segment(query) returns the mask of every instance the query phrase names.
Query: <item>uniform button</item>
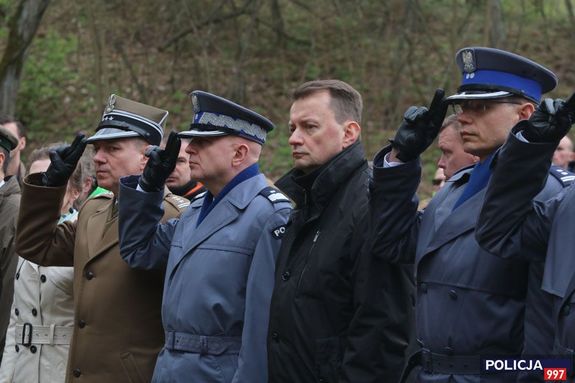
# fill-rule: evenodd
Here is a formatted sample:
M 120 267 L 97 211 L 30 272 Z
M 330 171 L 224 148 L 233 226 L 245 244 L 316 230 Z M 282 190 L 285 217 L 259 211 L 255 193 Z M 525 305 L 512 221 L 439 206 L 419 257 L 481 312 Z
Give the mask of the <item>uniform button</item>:
M 457 292 L 454 290 L 450 290 L 449 293 L 449 295 L 452 300 L 456 300 L 458 297 Z
M 84 328 L 86 326 L 86 322 L 83 320 L 79 320 L 78 324 L 80 328 Z
M 569 315 L 570 313 L 570 304 L 567 304 L 563 306 L 562 310 L 562 314 L 565 316 Z
M 81 370 L 77 368 L 72 371 L 74 372 L 72 372 L 74 377 L 80 377 L 81 375 Z
M 33 316 L 37 316 L 37 311 L 34 307 L 32 310 L 32 314 Z
M 34 345 L 33 344 L 30 348 L 31 353 L 36 353 L 37 349 L 38 348 Z
M 427 293 L 427 284 L 425 283 L 421 283 L 420 285 L 420 289 L 422 293 Z
M 87 271 L 86 274 L 86 279 L 90 280 L 94 278 L 94 273 L 91 271 Z
M 17 308 L 15 308 L 15 315 L 18 316 L 19 316 L 19 309 Z
M 18 281 L 19 277 L 19 273 L 20 272 L 16 273 L 16 278 Z
M 47 279 L 45 275 L 41 275 L 40 279 L 42 283 L 45 283 Z
M 291 273 L 289 271 L 285 271 L 283 272 L 281 277 L 283 281 L 287 281 L 290 279 Z
M 278 333 L 274 331 L 273 333 L 272 331 L 272 339 L 277 341 L 279 339 L 279 335 Z
M 19 352 L 19 345 L 15 345 L 15 348 L 16 352 Z
M 320 377 L 318 380 L 319 383 L 325 383 L 326 382 L 325 379 Z

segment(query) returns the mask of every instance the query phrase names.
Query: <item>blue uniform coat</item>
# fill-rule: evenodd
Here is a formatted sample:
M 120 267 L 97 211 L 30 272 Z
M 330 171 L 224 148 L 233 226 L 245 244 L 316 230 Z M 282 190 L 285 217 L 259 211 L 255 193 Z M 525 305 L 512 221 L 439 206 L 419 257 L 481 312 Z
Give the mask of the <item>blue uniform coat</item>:
M 418 201 L 415 193 L 420 181 L 421 169 L 418 161 L 412 161 L 400 166 L 389 168 L 382 168 L 383 157 L 391 148 L 384 148 L 376 157 L 374 164 L 374 180 L 371 190 L 372 195 L 371 206 L 375 228 L 373 253 L 390 260 L 415 264 L 417 290 L 416 301 L 416 332 L 421 348 L 438 354 L 466 356 L 522 354 L 524 339 L 524 313 L 529 275 L 529 263 L 522 260 L 504 260 L 481 249 L 475 239 L 474 233 L 476 222 L 485 194 L 484 188 L 453 210 L 469 179 L 472 168 L 464 169 L 453 176 L 431 201 L 424 212 L 417 212 Z M 423 382 L 479 382 L 479 375 L 429 373 L 422 370 L 418 379 Z M 548 197 L 556 194 L 563 186 L 551 176 L 543 193 Z
M 532 201 L 533 196 L 538 192 L 546 178 L 545 169 L 549 167 L 556 144 L 537 144 L 521 142 L 513 133 L 500 153 L 498 164 L 493 175 L 494 182 L 490 185 L 478 223 L 477 238 L 480 244 L 494 253 L 506 258 L 511 256 L 530 259 L 545 259 L 545 268 L 542 289 L 552 294 L 555 337 L 553 354 L 566 356 L 572 358 L 575 354 L 575 258 L 575 242 L 572 237 L 575 231 L 575 185 L 570 186 L 554 198 L 544 202 Z M 537 253 L 516 251 L 516 248 L 527 248 L 539 249 Z M 572 376 L 570 381 L 575 381 Z
M 280 243 L 280 232 L 287 221 L 292 206 L 286 200 L 269 198 L 260 193 L 267 185 L 265 177 L 260 174 L 238 184 L 217 204 L 196 228 L 196 224 L 204 198 L 196 199 L 179 219 L 160 225 L 162 193 L 143 193 L 135 190 L 136 179 L 122 179 L 119 205 L 121 253 L 130 266 L 143 269 L 166 268 L 162 312 L 163 325 L 166 332 L 166 344 L 159 355 L 154 373 L 153 382 L 225 382 L 266 383 L 267 377 L 266 341 L 270 300 L 273 288 L 275 259 Z

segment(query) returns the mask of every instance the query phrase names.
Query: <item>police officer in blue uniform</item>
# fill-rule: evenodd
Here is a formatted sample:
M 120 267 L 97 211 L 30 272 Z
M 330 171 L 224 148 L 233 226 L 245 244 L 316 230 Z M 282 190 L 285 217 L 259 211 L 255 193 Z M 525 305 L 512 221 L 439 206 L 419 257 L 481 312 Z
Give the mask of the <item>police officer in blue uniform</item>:
M 518 356 L 523 352 L 541 353 L 551 350 L 552 328 L 548 311 L 542 310 L 548 300 L 539 289 L 542 265 L 519 260 L 505 260 L 481 249 L 473 236 L 476 222 L 490 177 L 493 155 L 504 142 L 508 133 L 516 123 L 531 116 L 542 94 L 555 88 L 557 81 L 553 73 L 535 62 L 511 53 L 491 48 L 471 47 L 459 50 L 455 59 L 464 76 L 458 93 L 444 100 L 442 91 L 438 89 L 429 109 L 422 107 L 409 107 L 391 145 L 382 149 L 375 157 L 372 190 L 372 211 L 375 227 L 373 252 L 387 259 L 415 264 L 417 289 L 416 306 L 416 332 L 421 351 L 412 358 L 408 370 L 415 364 L 421 364 L 418 380 L 422 382 L 480 382 L 511 381 L 517 378 L 516 372 L 480 377 L 480 355 Z M 457 172 L 434 197 L 423 212 L 417 212 L 416 190 L 420 179 L 421 169 L 418 157 L 432 142 L 437 134 L 449 103 L 454 104 L 465 151 L 479 157 L 480 163 Z M 549 177 L 538 198 L 542 200 L 552 197 L 564 187 L 558 178 Z M 537 305 L 539 311 L 525 312 L 526 305 Z M 537 340 L 530 351 L 527 347 L 528 340 Z M 524 377 L 530 381 L 537 381 L 532 377 Z
M 528 121 L 523 121 L 516 125 L 499 154 L 492 178 L 478 222 L 476 233 L 478 242 L 487 250 L 506 259 L 512 258 L 544 260 L 545 266 L 542 289 L 552 296 L 553 307 L 552 311 L 555 334 L 553 354 L 575 360 L 575 257 L 575 244 L 573 240 L 575 204 L 575 187 L 571 186 L 555 197 L 545 202 L 533 200 L 543 185 L 556 148 L 575 120 L 575 96 L 568 101 L 546 99 Z M 574 382 L 575 371 L 572 364 L 569 374 L 569 381 Z M 535 252 L 518 251 L 520 248 L 539 249 Z
M 186 149 L 190 157 L 191 177 L 205 185 L 207 192 L 194 200 L 180 219 L 160 224 L 162 195 L 165 181 L 174 168 L 181 143 L 173 132 L 164 150 L 157 148 L 150 151 L 150 159 L 141 177 L 122 178 L 119 208 L 121 255 L 131 267 L 149 269 L 166 268 L 162 313 L 166 342 L 158 357 L 153 382 L 267 382 L 266 340 L 270 301 L 273 288 L 275 259 L 291 208 L 290 200 L 268 185 L 264 175 L 259 172 L 257 162 L 267 134 L 274 126 L 269 120 L 250 110 L 218 96 L 200 91 L 191 93 L 194 111 L 192 127 L 179 135 L 191 139 Z

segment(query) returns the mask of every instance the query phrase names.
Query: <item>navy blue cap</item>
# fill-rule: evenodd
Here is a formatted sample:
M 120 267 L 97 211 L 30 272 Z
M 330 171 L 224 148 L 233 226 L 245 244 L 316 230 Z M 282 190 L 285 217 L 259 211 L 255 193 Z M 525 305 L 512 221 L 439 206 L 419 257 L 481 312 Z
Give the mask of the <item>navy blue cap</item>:
M 447 98 L 448 101 L 455 102 L 460 100 L 479 99 L 493 99 L 507 97 L 515 95 L 523 97 L 538 103 L 542 95 L 554 89 L 558 82 L 556 75 L 548 69 L 533 61 L 513 53 L 493 48 L 479 47 L 467 47 L 458 51 L 456 55 L 456 62 L 462 72 L 463 77 L 461 85 L 458 89 L 458 93 Z
M 152 145 L 160 145 L 163 135 L 163 126 L 168 116 L 168 111 L 134 101 L 112 94 L 109 99 L 95 134 L 87 139 L 88 143 L 104 140 L 138 137 L 142 138 Z
M 193 91 L 190 95 L 193 107 L 193 120 L 190 126 L 190 130 L 179 133 L 178 136 L 183 138 L 196 137 L 211 137 L 229 135 L 236 135 L 261 144 L 265 143 L 267 133 L 274 129 L 274 125 L 270 120 L 251 110 L 226 99 L 204 91 Z

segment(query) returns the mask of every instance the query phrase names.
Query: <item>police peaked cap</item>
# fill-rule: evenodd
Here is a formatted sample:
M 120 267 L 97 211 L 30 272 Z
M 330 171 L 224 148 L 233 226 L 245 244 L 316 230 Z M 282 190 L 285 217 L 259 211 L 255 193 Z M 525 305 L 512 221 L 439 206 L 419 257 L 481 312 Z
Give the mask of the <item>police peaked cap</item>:
M 178 133 L 181 138 L 200 137 L 212 137 L 228 135 L 236 135 L 261 144 L 265 143 L 267 133 L 274 129 L 274 125 L 270 120 L 251 110 L 226 99 L 210 93 L 202 91 L 193 91 L 190 95 L 192 101 L 193 111 L 193 119 L 189 130 Z
M 94 141 L 136 137 L 144 138 L 149 143 L 155 145 L 160 145 L 163 135 L 163 127 L 168 115 L 168 111 L 134 101 L 112 94 L 104 111 L 101 121 L 96 129 L 96 133 L 86 140 L 90 143 Z
M 467 47 L 458 51 L 456 55 L 456 62 L 462 73 L 462 81 L 457 93 L 447 98 L 448 101 L 454 102 L 472 99 L 493 99 L 514 96 L 520 96 L 538 103 L 542 95 L 554 89 L 557 85 L 558 81 L 556 76 L 552 71 L 533 61 L 516 54 L 497 49 L 484 47 Z

